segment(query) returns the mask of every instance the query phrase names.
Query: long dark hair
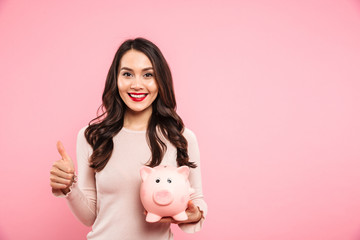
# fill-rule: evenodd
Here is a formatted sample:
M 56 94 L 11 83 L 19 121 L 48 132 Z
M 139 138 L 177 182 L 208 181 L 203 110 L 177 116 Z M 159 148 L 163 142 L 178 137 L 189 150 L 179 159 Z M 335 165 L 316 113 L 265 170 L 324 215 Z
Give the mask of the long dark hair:
M 153 167 L 160 164 L 167 148 L 161 136 L 162 135 L 176 147 L 177 151 L 177 162 L 178 166 L 186 165 L 195 169 L 196 164 L 189 161 L 187 139 L 183 136 L 184 126 L 183 121 L 176 112 L 176 103 L 171 72 L 169 67 L 164 57 L 158 47 L 150 41 L 143 38 L 136 38 L 127 40 L 121 44 L 115 55 L 112 63 L 107 75 L 105 86 L 102 97 L 102 103 L 97 112 L 97 117 L 91 120 L 85 131 L 85 136 L 88 143 L 93 147 L 93 152 L 89 159 L 90 167 L 95 169 L 98 172 L 104 169 L 111 156 L 113 149 L 113 142 L 112 138 L 122 129 L 124 120 L 125 111 L 127 107 L 120 96 L 117 84 L 117 79 L 119 71 L 119 66 L 121 58 L 128 50 L 133 49 L 137 50 L 145 54 L 151 62 L 154 69 L 154 73 L 158 88 L 158 95 L 152 104 L 152 114 L 149 121 L 146 133 L 147 135 L 147 141 L 152 154 L 147 165 Z M 101 109 L 102 113 L 98 114 Z

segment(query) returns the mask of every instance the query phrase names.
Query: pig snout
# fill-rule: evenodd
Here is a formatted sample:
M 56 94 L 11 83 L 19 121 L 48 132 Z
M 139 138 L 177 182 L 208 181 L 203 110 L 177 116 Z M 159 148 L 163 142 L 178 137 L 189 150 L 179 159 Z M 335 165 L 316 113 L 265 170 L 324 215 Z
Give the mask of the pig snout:
M 168 205 L 172 203 L 174 199 L 173 195 L 167 190 L 162 190 L 160 191 L 154 192 L 153 199 L 156 204 L 161 205 L 163 206 Z

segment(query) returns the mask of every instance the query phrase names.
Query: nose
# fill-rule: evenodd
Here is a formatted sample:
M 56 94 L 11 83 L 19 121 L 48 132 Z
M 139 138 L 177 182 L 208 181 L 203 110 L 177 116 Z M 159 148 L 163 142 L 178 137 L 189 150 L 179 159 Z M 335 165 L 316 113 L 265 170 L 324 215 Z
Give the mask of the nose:
M 172 203 L 174 198 L 172 194 L 167 190 L 162 190 L 160 191 L 154 192 L 153 197 L 154 202 L 159 205 L 163 206 L 168 205 Z
M 142 89 L 141 80 L 139 77 L 135 77 L 133 81 L 132 82 L 131 87 L 130 85 L 131 89 L 138 90 Z

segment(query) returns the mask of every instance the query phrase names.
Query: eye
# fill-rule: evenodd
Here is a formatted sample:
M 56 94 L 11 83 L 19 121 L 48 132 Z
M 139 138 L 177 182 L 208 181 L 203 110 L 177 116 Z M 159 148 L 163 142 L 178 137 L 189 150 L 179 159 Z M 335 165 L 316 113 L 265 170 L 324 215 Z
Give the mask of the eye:
M 125 72 L 121 74 L 123 75 L 121 76 L 130 77 L 131 75 L 131 73 L 127 72 Z
M 172 181 L 169 177 L 167 180 L 168 183 L 172 183 Z
M 143 75 L 147 78 L 153 77 L 153 74 L 151 73 L 147 73 Z
M 160 181 L 160 178 L 158 178 L 154 181 L 157 183 L 161 182 Z

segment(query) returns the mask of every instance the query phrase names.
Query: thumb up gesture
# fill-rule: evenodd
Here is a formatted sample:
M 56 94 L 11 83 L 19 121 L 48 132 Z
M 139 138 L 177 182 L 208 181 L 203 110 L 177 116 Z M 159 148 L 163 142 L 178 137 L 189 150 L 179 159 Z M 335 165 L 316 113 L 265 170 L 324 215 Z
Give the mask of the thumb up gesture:
M 59 140 L 57 143 L 57 149 L 62 158 L 54 163 L 52 166 L 50 173 L 50 186 L 51 186 L 53 190 L 60 190 L 65 194 L 67 194 L 70 190 L 70 186 L 76 181 L 75 176 L 75 171 L 73 162 L 70 157 L 65 150 L 64 146 L 63 145 Z

